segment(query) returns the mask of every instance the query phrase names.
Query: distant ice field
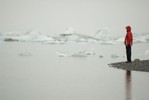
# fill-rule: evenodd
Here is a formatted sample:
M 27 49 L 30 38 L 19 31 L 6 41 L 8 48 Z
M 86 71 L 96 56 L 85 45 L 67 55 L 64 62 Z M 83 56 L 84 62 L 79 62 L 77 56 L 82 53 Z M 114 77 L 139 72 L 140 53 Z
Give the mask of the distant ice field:
M 50 44 L 57 44 L 74 43 L 92 43 L 109 44 L 118 44 L 123 43 L 125 35 L 114 36 L 108 29 L 104 28 L 99 29 L 95 34 L 91 35 L 84 35 L 86 34 L 76 32 L 73 28 L 69 27 L 65 30 L 65 31 L 57 35 L 53 36 L 47 35 L 40 32 L 35 31 L 21 32 L 9 32 L 1 33 L 0 31 L 0 42 L 7 41 L 27 42 L 40 42 Z M 133 36 L 133 42 L 136 43 L 148 43 L 149 41 L 149 33 L 134 33 Z

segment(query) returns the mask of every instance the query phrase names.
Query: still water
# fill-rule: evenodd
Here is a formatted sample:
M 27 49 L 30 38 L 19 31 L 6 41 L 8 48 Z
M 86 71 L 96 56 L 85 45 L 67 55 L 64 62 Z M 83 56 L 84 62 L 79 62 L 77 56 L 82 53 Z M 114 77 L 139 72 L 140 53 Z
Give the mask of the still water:
M 126 60 L 125 53 L 125 48 L 121 45 L 111 45 L 89 44 L 77 44 L 53 45 L 37 43 L 26 43 L 8 42 L 0 43 L 0 100 L 149 100 L 149 73 L 144 72 L 128 71 L 112 68 L 107 65 L 112 62 L 124 61 Z M 149 44 L 138 44 L 133 46 L 133 58 L 139 57 L 143 60 L 143 56 L 142 56 L 144 51 L 149 50 Z M 77 52 L 83 51 L 85 50 L 90 50 L 96 54 L 92 55 L 88 55 L 84 57 L 70 57 L 72 56 L 61 57 L 56 53 L 57 51 L 62 52 L 68 55 L 71 55 Z M 115 55 L 114 57 L 111 55 Z

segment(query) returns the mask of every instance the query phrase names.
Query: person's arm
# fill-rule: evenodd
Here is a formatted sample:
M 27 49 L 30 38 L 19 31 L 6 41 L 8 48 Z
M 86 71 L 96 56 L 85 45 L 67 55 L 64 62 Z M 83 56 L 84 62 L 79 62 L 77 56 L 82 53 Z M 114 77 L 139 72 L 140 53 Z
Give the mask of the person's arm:
M 126 34 L 124 42 L 125 45 L 127 45 L 127 34 Z
M 130 37 L 130 45 L 133 45 L 133 37 L 131 32 Z

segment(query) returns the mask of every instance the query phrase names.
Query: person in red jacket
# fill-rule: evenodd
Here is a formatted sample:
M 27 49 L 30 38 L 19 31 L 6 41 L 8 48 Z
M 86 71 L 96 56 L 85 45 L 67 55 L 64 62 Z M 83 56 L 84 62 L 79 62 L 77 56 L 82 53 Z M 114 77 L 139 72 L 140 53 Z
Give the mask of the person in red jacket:
M 131 62 L 131 47 L 133 43 L 133 38 L 131 30 L 131 27 L 130 26 L 126 26 L 126 30 L 127 32 L 125 38 L 124 43 L 126 47 L 126 52 L 127 58 L 127 62 Z

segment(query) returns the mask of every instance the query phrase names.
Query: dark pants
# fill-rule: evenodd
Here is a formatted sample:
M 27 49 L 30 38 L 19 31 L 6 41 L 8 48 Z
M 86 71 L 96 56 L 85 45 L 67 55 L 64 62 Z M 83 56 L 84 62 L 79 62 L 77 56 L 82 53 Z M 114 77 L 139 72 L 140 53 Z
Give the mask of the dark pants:
M 132 46 L 128 45 L 127 44 L 126 49 L 127 61 L 130 62 L 131 62 L 131 47 Z

